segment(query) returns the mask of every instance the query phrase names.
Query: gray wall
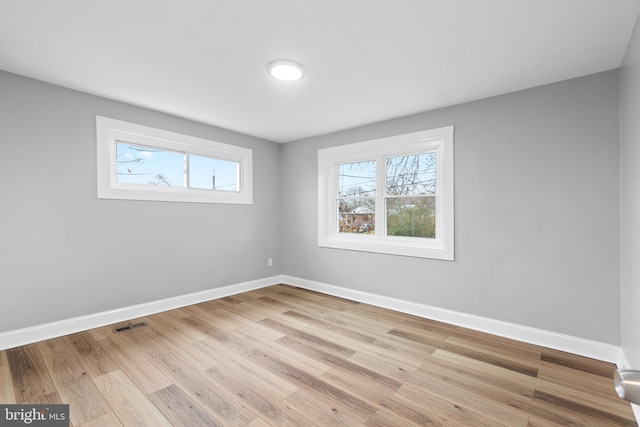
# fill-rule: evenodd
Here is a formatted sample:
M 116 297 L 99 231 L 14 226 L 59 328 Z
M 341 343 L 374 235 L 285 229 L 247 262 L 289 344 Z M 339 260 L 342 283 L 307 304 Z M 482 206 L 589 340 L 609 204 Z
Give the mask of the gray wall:
M 621 72 L 621 263 L 621 305 L 622 343 L 623 349 L 633 368 L 640 369 L 640 184 L 640 29 L 636 28 L 630 42 Z
M 615 70 L 554 84 L 287 144 L 282 149 L 281 193 L 282 197 L 282 250 L 285 273 L 307 279 L 416 302 L 612 344 L 620 344 L 619 237 L 619 73 Z M 442 126 L 455 125 L 455 229 L 456 261 L 450 262 L 323 248 L 317 247 L 317 149 Z
M 3 139 L 0 148 L 0 250 L 0 332 L 26 327 L 284 273 L 294 276 L 614 344 L 620 344 L 619 167 L 619 74 L 613 71 L 282 145 L 9 74 L 0 71 L 0 127 Z M 448 262 L 317 247 L 317 149 L 451 124 L 455 125 L 456 197 L 456 262 Z M 96 199 L 95 114 L 254 149 L 254 206 L 101 200 Z M 623 197 L 622 224 L 640 208 L 640 195 Z M 626 141 L 639 140 L 635 124 L 625 127 Z M 622 170 L 636 174 L 639 159 Z M 638 238 L 628 252 L 630 259 L 638 253 Z M 637 273 L 628 261 L 622 276 Z M 266 257 L 275 258 L 275 267 L 266 267 Z M 638 105 L 624 114 L 637 117 Z M 639 340 L 628 340 L 629 347 L 638 348 Z M 627 199 L 637 210 L 624 207 Z
M 31 326 L 280 274 L 278 182 L 280 145 L 266 141 L 51 85 L 0 71 L 0 128 L 2 132 L 0 147 L 0 289 L 0 332 Z M 96 152 L 95 115 L 100 115 L 254 149 L 254 204 L 250 206 L 107 200 L 96 199 Z M 274 257 L 275 267 L 267 268 L 267 257 Z

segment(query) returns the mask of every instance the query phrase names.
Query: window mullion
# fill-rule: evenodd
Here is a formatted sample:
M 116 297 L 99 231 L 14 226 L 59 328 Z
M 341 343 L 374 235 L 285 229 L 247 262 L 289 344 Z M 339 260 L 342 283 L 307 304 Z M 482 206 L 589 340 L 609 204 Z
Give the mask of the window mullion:
M 379 156 L 376 160 L 377 164 L 376 173 L 376 228 L 376 237 L 383 238 L 386 236 L 386 205 L 385 201 L 386 191 L 386 163 L 383 156 Z
M 183 177 L 184 187 L 186 188 L 190 188 L 189 175 L 189 156 L 185 151 L 184 155 L 183 166 L 184 164 Z

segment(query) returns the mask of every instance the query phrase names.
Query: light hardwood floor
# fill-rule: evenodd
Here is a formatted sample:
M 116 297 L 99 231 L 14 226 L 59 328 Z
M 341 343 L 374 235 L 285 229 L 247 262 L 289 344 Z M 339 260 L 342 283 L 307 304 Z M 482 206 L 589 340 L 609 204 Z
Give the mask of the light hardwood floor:
M 431 426 L 589 426 L 636 425 L 629 405 L 615 396 L 612 379 L 613 365 L 284 285 L 278 285 L 130 321 L 147 322 L 148 326 L 114 334 L 111 330 L 124 324 L 117 324 L 0 352 L 0 403 L 69 403 L 72 426 L 209 426 L 213 425 L 282 426 L 342 425 Z

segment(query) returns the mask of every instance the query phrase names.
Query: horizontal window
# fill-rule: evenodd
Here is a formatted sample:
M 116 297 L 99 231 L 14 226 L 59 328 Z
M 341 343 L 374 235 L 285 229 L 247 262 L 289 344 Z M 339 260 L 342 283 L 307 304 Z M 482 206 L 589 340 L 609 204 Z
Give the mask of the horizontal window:
M 244 148 L 97 116 L 98 174 L 98 198 L 214 203 L 252 204 L 252 150 Z
M 420 132 L 318 150 L 319 180 L 319 246 L 449 260 L 453 260 L 454 249 L 453 229 L 453 126 Z

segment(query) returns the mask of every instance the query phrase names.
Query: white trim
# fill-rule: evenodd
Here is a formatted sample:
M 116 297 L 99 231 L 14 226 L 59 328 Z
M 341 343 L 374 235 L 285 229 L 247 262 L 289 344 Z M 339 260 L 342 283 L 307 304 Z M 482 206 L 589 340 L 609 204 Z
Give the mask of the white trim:
M 476 330 L 516 340 L 617 364 L 619 369 L 629 369 L 630 365 L 627 357 L 620 347 L 612 345 L 477 316 L 355 290 L 286 275 L 277 275 L 270 277 L 236 284 L 112 310 L 21 329 L 0 333 L 0 351 L 8 349 L 128 320 L 207 301 L 282 283 L 381 307 Z M 636 420 L 640 420 L 640 405 L 630 404 Z
M 0 351 L 15 347 L 91 329 L 182 307 L 232 295 L 282 283 L 282 276 L 275 276 L 267 278 L 260 279 L 164 299 L 78 317 L 31 327 L 0 333 Z
M 100 116 L 96 116 L 97 170 L 97 198 L 103 199 L 145 200 L 156 201 L 210 203 L 253 204 L 253 169 L 251 149 L 154 128 Z M 117 171 L 116 148 L 118 141 L 125 141 L 147 147 L 159 148 L 165 150 L 198 155 L 238 163 L 238 191 L 221 191 L 193 188 L 146 185 L 121 183 L 117 181 Z
M 611 363 L 619 363 L 621 355 L 621 349 L 617 346 L 530 327 L 431 306 L 341 287 L 285 275 L 282 280 L 285 283 L 302 288 L 340 297 L 426 318 L 464 327 L 523 342 L 567 352 Z
M 277 275 L 270 277 L 131 306 L 21 329 L 0 333 L 0 350 L 11 348 L 128 320 L 261 288 L 282 283 L 381 307 L 476 330 L 516 340 L 617 364 L 621 368 L 629 367 L 620 347 L 608 344 L 511 323 L 402 300 L 285 275 Z
M 454 261 L 454 126 L 447 126 L 439 128 L 322 149 L 318 149 L 318 245 L 324 247 Z M 386 235 L 384 220 L 384 208 L 386 197 L 383 190 L 384 180 L 385 158 L 423 153 L 437 152 L 436 227 L 436 238 L 426 238 L 404 237 Z M 339 164 L 375 160 L 377 165 L 376 218 L 376 234 L 359 234 L 339 233 L 337 219 L 337 176 Z
M 621 349 L 620 356 L 620 357 L 616 364 L 618 368 L 618 369 L 623 370 L 628 369 L 632 369 L 631 365 L 627 356 L 623 349 Z

